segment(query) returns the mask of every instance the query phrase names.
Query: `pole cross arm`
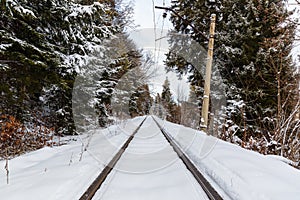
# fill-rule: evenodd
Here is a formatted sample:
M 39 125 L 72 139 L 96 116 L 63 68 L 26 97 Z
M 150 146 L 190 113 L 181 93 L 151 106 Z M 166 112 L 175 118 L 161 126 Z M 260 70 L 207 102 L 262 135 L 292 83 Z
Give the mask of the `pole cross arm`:
M 182 20 L 186 22 L 187 22 L 187 23 L 195 32 L 200 34 L 206 41 L 209 41 L 209 38 L 202 32 L 197 29 L 189 20 L 185 19 L 175 11 L 172 8 L 159 6 L 155 6 L 156 9 L 161 9 L 165 10 L 170 11 L 173 13 Z

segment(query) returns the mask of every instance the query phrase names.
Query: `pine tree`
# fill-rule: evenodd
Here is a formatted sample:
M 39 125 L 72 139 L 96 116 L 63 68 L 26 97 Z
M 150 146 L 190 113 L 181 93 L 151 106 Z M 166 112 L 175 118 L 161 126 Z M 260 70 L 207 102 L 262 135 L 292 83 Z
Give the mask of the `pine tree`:
M 166 78 L 163 85 L 163 88 L 161 96 L 162 101 L 167 104 L 171 102 L 172 100 L 173 102 L 172 98 L 172 95 L 170 89 L 170 83 L 168 79 L 169 78 Z
M 170 88 L 170 83 L 168 79 L 169 78 L 166 78 L 163 85 L 163 89 L 161 95 L 161 102 L 166 112 L 166 118 L 168 121 L 180 124 L 181 120 L 181 109 L 179 105 L 178 105 L 174 102 Z
M 228 85 L 231 85 L 230 93 L 228 93 L 228 110 L 237 105 L 241 105 L 232 110 L 229 119 L 233 124 L 239 128 L 234 130 L 235 134 L 245 143 L 249 138 L 254 137 L 263 138 L 271 143 L 274 132 L 276 117 L 283 106 L 278 99 L 284 92 L 286 98 L 294 86 L 290 87 L 286 87 L 286 85 L 295 85 L 293 79 L 293 65 L 291 61 L 290 52 L 294 34 L 294 26 L 286 20 L 290 16 L 282 1 L 272 2 L 255 1 L 246 7 L 233 3 L 227 6 L 232 6 L 244 14 L 239 14 L 231 13 L 224 17 L 223 23 L 230 27 L 232 40 L 226 39 L 229 43 L 224 47 L 231 45 L 230 51 L 224 51 L 223 56 L 231 55 L 222 71 Z M 290 112 L 288 108 L 292 104 L 286 103 L 286 114 Z M 239 104 L 242 100 L 244 104 Z M 245 28 L 240 29 L 241 25 Z M 240 41 L 243 41 L 242 46 Z
M 84 67 L 88 64 L 90 59 L 95 59 L 90 54 L 96 51 L 101 51 L 103 46 L 103 40 L 110 36 L 118 30 L 117 26 L 113 25 L 113 21 L 116 16 L 116 12 L 111 5 L 103 6 L 97 2 L 79 2 L 51 0 L 47 1 L 11 1 L 3 3 L 1 7 L 1 30 L 0 34 L 1 40 L 0 56 L 1 64 L 1 93 L 3 101 L 1 104 L 1 112 L 6 114 L 15 116 L 22 121 L 28 121 L 32 120 L 33 116 L 39 116 L 41 121 L 45 121 L 47 126 L 55 128 L 57 133 L 66 133 L 71 134 L 74 130 L 74 125 L 72 113 L 72 90 L 76 75 L 86 73 Z
M 227 106 L 224 113 L 225 122 L 222 133 L 230 140 L 241 144 L 247 147 L 252 139 L 255 138 L 263 142 L 257 146 L 264 146 L 268 149 L 267 144 L 270 144 L 278 126 L 278 119 L 282 116 L 288 116 L 294 103 L 286 99 L 293 99 L 295 88 L 295 79 L 293 73 L 293 66 L 289 55 L 294 36 L 295 27 L 287 20 L 291 14 L 285 7 L 284 1 L 263 1 L 259 0 L 251 1 L 242 0 L 236 1 L 231 0 L 227 1 L 216 1 L 212 4 L 205 0 L 197 1 L 191 1 L 175 0 L 172 4 L 172 8 L 183 17 L 181 18 L 175 15 L 171 16 L 175 31 L 184 34 L 190 34 L 191 37 L 200 44 L 205 47 L 207 43 L 207 39 L 203 36 L 208 36 L 209 24 L 209 18 L 212 13 L 217 13 L 217 18 L 214 59 L 215 60 L 214 67 L 218 67 L 224 81 L 227 86 Z M 172 68 L 180 74 L 191 69 L 191 64 L 183 60 L 170 52 L 166 63 Z M 172 45 L 179 41 L 173 38 L 171 38 Z M 200 81 L 200 77 L 194 79 Z M 201 30 L 202 34 L 197 30 Z
M 112 111 L 111 115 L 115 117 L 123 119 L 129 117 L 131 112 L 128 105 L 133 94 L 144 84 L 145 84 L 146 80 L 142 80 L 142 76 L 143 76 L 141 67 L 142 63 L 142 55 L 140 51 L 138 51 L 136 46 L 126 33 L 121 33 L 116 40 L 112 41 L 110 45 L 111 50 L 110 51 L 111 56 L 116 59 L 112 62 L 109 66 L 113 73 L 111 74 L 110 78 L 116 81 L 115 86 L 113 92 L 109 97 L 111 99 L 109 105 L 110 103 Z
M 1 70 L 1 99 L 3 100 L 1 104 L 1 113 L 14 116 L 21 121 L 30 120 L 34 112 L 33 108 L 40 106 L 39 97 L 42 89 L 52 82 L 56 82 L 58 79 L 58 75 L 52 70 L 58 65 L 58 56 L 51 52 L 52 48 L 48 45 L 45 37 L 40 33 L 36 29 L 35 25 L 38 21 L 37 17 L 30 7 L 23 2 L 11 2 L 2 3 L 1 12 L 1 30 L 0 34 L 1 40 L 0 56 Z
M 150 95 L 149 87 L 147 84 L 138 88 L 132 95 L 129 102 L 129 112 L 131 117 L 141 116 L 148 115 L 150 111 L 150 109 L 152 105 L 153 100 L 151 96 Z
M 181 104 L 181 122 L 183 125 L 197 129 L 199 129 L 200 114 L 199 105 L 199 99 L 196 94 L 196 91 L 195 86 L 190 86 L 190 91 L 189 96 L 187 101 L 182 101 Z
M 154 104 L 152 107 L 151 114 L 155 115 L 162 119 L 165 119 L 165 110 L 162 104 L 162 102 L 161 97 L 159 93 L 157 93 L 155 97 Z
M 299 127 L 292 122 L 296 113 L 295 111 L 297 100 L 295 101 L 299 94 L 297 74 L 292 69 L 293 65 L 292 58 L 290 54 L 292 48 L 294 29 L 294 24 L 286 23 L 286 20 L 289 15 L 284 9 L 272 9 L 272 7 L 265 10 L 265 14 L 270 14 L 277 17 L 266 19 L 263 21 L 270 26 L 270 30 L 268 34 L 269 37 L 265 37 L 258 55 L 257 63 L 261 64 L 263 62 L 267 63 L 261 66 L 263 66 L 264 77 L 260 73 L 259 76 L 266 87 L 263 88 L 264 95 L 270 95 L 266 98 L 273 99 L 263 103 L 263 106 L 269 111 L 264 113 L 263 124 L 269 133 L 269 140 L 271 144 L 267 150 L 270 153 L 288 157 L 289 155 L 291 159 L 293 159 L 290 152 L 293 147 L 299 131 Z M 268 94 L 265 90 L 269 91 Z

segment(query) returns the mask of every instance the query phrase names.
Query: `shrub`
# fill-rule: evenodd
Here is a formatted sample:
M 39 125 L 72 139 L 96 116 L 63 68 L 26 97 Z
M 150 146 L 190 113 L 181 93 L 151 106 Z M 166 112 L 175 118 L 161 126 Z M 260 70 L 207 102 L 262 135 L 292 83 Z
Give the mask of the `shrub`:
M 2 115 L 0 118 L 0 128 L 1 132 L 0 139 L 0 158 L 5 159 L 9 159 L 24 153 L 31 151 L 36 150 L 43 147 L 47 145 L 52 145 L 53 134 L 52 130 L 46 127 L 37 125 L 33 125 L 32 127 L 28 128 L 14 117 L 6 115 Z

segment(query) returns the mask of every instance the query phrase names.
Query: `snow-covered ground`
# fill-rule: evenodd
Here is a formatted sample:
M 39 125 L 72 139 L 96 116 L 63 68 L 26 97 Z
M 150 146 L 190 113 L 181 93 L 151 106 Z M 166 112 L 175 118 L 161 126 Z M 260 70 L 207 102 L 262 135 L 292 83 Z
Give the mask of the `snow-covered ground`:
M 63 146 L 50 148 L 48 147 L 32 152 L 9 161 L 9 184 L 6 184 L 6 171 L 4 170 L 5 162 L 0 160 L 0 199 L 11 200 L 39 200 L 43 199 L 56 200 L 72 200 L 79 199 L 80 197 L 94 180 L 111 158 L 116 153 L 132 132 L 133 132 L 144 118 L 135 118 L 134 120 L 110 127 L 104 130 L 99 130 L 93 134 L 87 134 L 77 138 L 77 140 Z M 81 150 L 87 148 L 86 152 Z
M 204 173 L 211 182 L 223 195 L 227 195 L 230 199 L 243 200 L 263 199 L 278 200 L 288 199 L 291 200 L 296 200 L 300 199 L 300 171 L 286 164 L 286 160 L 271 156 L 266 156 L 253 152 L 204 134 L 204 133 L 187 128 L 164 121 L 160 120 L 160 123 L 164 123 L 164 128 L 175 140 L 193 161 L 197 165 L 199 170 Z
M 136 135 L 126 150 L 110 175 L 104 183 L 100 190 L 95 195 L 94 199 L 117 200 L 115 199 L 134 200 L 180 200 L 184 199 L 195 200 L 207 200 L 208 198 L 205 193 L 190 172 L 186 168 L 184 164 L 178 157 L 173 149 L 164 137 L 152 118 L 148 117 L 142 127 Z
M 84 135 L 66 145 L 51 148 L 47 147 L 18 157 L 9 161 L 9 184 L 6 184 L 5 162 L 0 160 L 0 197 L 7 200 L 18 199 L 32 200 L 45 199 L 78 199 L 121 146 L 143 119 L 139 117 L 103 130 L 98 130 L 91 134 Z M 214 138 L 198 131 L 164 121 L 158 119 L 165 129 L 176 141 L 222 195 L 226 199 L 252 199 L 284 199 L 295 200 L 300 198 L 300 171 L 295 169 L 276 157 L 264 156 Z M 101 189 L 96 195 L 94 199 L 116 199 L 120 200 L 147 199 L 159 200 L 174 199 L 199 199 L 202 194 L 201 190 L 188 173 L 182 169 L 182 165 L 149 116 L 140 132 L 139 131 L 120 160 L 115 169 Z M 86 147 L 88 151 L 81 151 Z

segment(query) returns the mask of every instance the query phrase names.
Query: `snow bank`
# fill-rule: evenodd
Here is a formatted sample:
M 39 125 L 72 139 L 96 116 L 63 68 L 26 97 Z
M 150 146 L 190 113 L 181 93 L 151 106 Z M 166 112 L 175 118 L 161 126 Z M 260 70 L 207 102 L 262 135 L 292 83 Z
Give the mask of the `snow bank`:
M 76 139 L 78 140 L 62 146 L 51 148 L 47 147 L 18 157 L 9 161 L 9 184 L 6 184 L 6 173 L 4 169 L 5 161 L 0 161 L 1 170 L 0 173 L 0 197 L 7 200 L 13 200 L 28 199 L 32 200 L 49 199 L 49 200 L 58 199 L 71 200 L 78 199 L 101 171 L 106 163 L 110 161 L 111 158 L 126 140 L 131 132 L 137 127 L 143 118 L 137 118 L 134 120 L 125 122 L 115 125 L 103 130 L 98 130 L 93 133 L 83 135 Z M 87 148 L 87 152 L 81 150 Z
M 300 171 L 290 166 L 281 159 L 274 159 L 274 157 L 266 156 L 250 151 L 207 135 L 205 133 L 159 120 L 164 124 L 164 128 L 176 141 L 193 161 L 197 166 L 220 192 L 226 198 L 240 200 L 266 199 L 279 200 L 285 199 L 294 200 L 299 199 L 300 193 Z
M 48 199 L 68 199 L 72 200 L 77 199 L 81 196 L 90 183 L 95 179 L 97 175 L 115 154 L 143 118 L 137 118 L 109 127 L 108 129 L 98 130 L 77 138 L 77 140 L 63 146 L 51 148 L 47 147 L 34 152 L 32 152 L 9 161 L 9 168 L 10 174 L 9 179 L 10 183 L 6 185 L 6 173 L 4 169 L 5 161 L 0 161 L 1 170 L 0 171 L 0 195 L 3 199 L 10 200 L 29 199 L 33 200 Z M 300 171 L 290 166 L 277 157 L 260 155 L 258 153 L 246 150 L 234 145 L 217 139 L 195 130 L 160 120 L 164 128 L 175 140 L 216 188 L 225 199 L 248 200 L 263 200 L 267 199 L 274 200 L 280 200 L 284 199 L 293 200 L 299 199 L 300 193 Z M 145 151 L 147 150 L 141 142 L 137 144 L 130 151 Z

